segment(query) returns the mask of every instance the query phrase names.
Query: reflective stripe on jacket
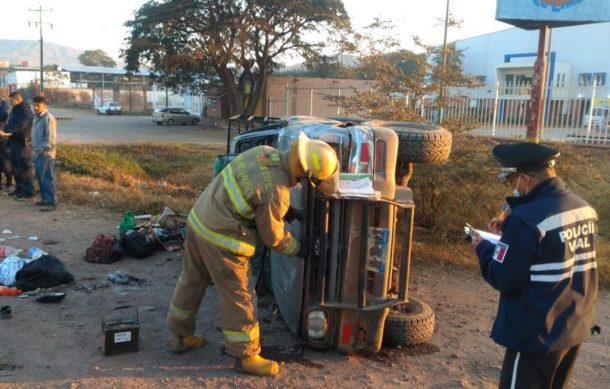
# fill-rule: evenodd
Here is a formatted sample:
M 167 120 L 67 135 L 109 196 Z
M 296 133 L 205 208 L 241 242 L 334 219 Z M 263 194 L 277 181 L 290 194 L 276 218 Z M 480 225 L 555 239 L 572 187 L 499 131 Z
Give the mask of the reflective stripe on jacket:
M 239 255 L 252 256 L 259 236 L 265 245 L 286 255 L 295 255 L 300 247 L 300 243 L 290 232 L 285 230 L 283 218 L 289 207 L 289 189 L 291 184 L 286 153 L 282 153 L 268 146 L 259 146 L 240 154 L 215 177 L 196 202 L 188 218 L 189 226 L 199 235 L 218 247 Z

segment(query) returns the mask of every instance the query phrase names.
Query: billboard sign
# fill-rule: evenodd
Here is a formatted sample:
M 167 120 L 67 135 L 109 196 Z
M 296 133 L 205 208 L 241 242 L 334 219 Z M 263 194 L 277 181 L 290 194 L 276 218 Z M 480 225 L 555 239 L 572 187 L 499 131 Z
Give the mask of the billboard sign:
M 538 29 L 543 26 L 547 25 L 552 28 L 582 24 L 586 24 L 610 21 L 610 0 L 497 0 L 496 19 L 503 22 L 525 29 Z

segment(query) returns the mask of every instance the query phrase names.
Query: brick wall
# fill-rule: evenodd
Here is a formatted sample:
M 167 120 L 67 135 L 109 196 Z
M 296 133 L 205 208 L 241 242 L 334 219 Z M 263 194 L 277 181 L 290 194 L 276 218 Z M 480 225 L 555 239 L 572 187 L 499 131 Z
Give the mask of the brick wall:
M 341 107 L 335 106 L 325 98 L 328 96 L 348 96 L 353 94 L 354 90 L 363 91 L 370 91 L 373 81 L 346 79 L 315 78 L 276 76 L 268 76 L 267 83 L 266 98 L 262 105 L 262 111 L 258 114 L 279 117 L 295 115 L 309 115 L 321 117 L 338 116 L 343 115 Z

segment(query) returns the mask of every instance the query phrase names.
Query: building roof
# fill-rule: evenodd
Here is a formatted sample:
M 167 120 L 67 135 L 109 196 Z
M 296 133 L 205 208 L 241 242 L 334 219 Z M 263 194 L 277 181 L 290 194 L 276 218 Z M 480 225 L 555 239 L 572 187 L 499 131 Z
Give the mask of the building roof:
M 77 73 L 105 74 L 122 75 L 127 74 L 127 71 L 123 68 L 106 67 L 96 66 L 62 66 L 57 69 L 59 70 Z M 144 70 L 140 70 L 131 74 L 137 75 L 144 76 L 150 76 L 151 72 Z

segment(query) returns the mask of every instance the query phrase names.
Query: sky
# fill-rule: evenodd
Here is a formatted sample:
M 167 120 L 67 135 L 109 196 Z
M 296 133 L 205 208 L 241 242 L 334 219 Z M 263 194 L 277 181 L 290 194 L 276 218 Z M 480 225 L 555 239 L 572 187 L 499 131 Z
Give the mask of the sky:
M 125 21 L 133 18 L 134 11 L 144 4 L 147 0 L 40 0 L 23 0 L 15 1 L 4 0 L 2 7 L 3 16 L 0 25 L 0 39 L 38 40 L 40 33 L 38 27 L 29 22 L 39 21 L 39 12 L 29 11 L 35 9 L 51 10 L 42 13 L 43 23 L 49 23 L 53 26 L 44 25 L 43 33 L 44 41 L 83 50 L 102 49 L 117 60 L 128 31 L 124 26 Z M 397 31 L 404 48 L 413 50 L 412 35 L 418 35 L 428 44 L 441 44 L 443 40 L 443 30 L 442 21 L 445 15 L 447 0 L 343 0 L 344 5 L 351 18 L 354 27 L 362 27 L 372 22 L 375 17 L 393 21 L 398 26 Z M 462 20 L 461 28 L 448 30 L 448 41 L 454 41 L 512 27 L 495 20 L 496 0 L 450 0 L 450 11 L 455 19 Z

